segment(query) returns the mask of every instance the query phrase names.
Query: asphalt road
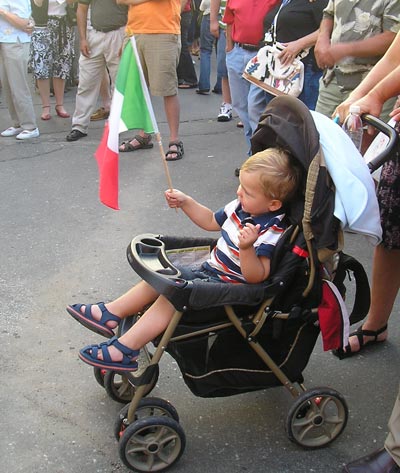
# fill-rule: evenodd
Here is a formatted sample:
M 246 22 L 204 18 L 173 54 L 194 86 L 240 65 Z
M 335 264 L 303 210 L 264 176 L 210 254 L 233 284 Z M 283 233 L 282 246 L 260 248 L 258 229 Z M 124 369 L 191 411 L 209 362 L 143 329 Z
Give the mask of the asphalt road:
M 129 288 L 138 279 L 126 260 L 125 249 L 132 237 L 143 232 L 190 235 L 201 234 L 182 213 L 169 210 L 162 195 L 167 183 L 157 148 L 140 152 L 120 154 L 120 212 L 106 208 L 98 201 L 98 174 L 93 154 L 101 137 L 103 121 L 92 124 L 87 138 L 69 144 L 64 139 L 70 128 L 70 120 L 56 117 L 53 107 L 51 121 L 39 123 L 41 137 L 22 144 L 11 138 L 0 138 L 0 231 L 1 253 L 0 296 L 0 343 L 2 381 L 0 391 L 0 471 L 10 473 L 108 473 L 129 471 L 120 462 L 117 443 L 113 435 L 113 423 L 122 405 L 112 401 L 95 380 L 91 368 L 79 361 L 76 351 L 84 345 L 97 342 L 99 337 L 83 328 L 67 315 L 65 307 L 68 303 L 110 300 Z M 400 331 L 397 323 L 397 304 L 390 325 L 390 341 L 353 359 L 341 361 L 324 352 L 319 338 L 304 374 L 306 387 L 329 386 L 344 394 L 350 409 L 348 425 L 342 435 L 328 447 L 316 450 L 305 450 L 288 441 L 284 426 L 292 398 L 283 387 L 221 399 L 203 399 L 193 396 L 184 383 L 174 360 L 167 355 L 162 359 L 159 381 L 152 395 L 170 400 L 178 411 L 187 439 L 185 454 L 171 471 L 198 473 L 206 471 L 224 473 L 332 473 L 340 471 L 343 464 L 382 445 L 387 431 L 386 423 L 397 393 Z M 220 96 L 198 96 L 193 89 L 181 92 L 181 132 L 185 147 L 185 159 L 169 164 L 173 186 L 191 194 L 206 205 L 216 209 L 233 197 L 238 183 L 233 173 L 245 158 L 245 141 L 235 121 L 219 124 L 216 120 Z M 346 235 L 346 251 L 360 259 L 370 274 L 372 249 L 361 236 Z M 154 100 L 155 110 L 165 145 L 168 141 L 162 102 Z M 6 129 L 10 124 L 4 98 L 0 97 L 0 129 Z M 64 96 L 67 110 L 73 113 L 75 92 L 71 90 Z M 39 97 L 35 94 L 34 99 L 38 117 L 41 109 Z

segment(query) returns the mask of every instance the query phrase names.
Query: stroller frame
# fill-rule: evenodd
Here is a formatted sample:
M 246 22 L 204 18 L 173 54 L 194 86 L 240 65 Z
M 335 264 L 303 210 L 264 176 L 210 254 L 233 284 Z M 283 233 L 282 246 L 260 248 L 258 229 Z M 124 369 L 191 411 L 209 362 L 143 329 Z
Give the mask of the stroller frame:
M 229 295 L 226 300 L 217 304 L 224 307 L 225 321 L 216 320 L 208 328 L 200 328 L 185 334 L 175 334 L 185 313 L 194 301 L 191 296 L 193 283 L 180 279 L 180 273 L 168 259 L 162 237 L 150 234 L 136 236 L 128 247 L 127 254 L 129 262 L 137 274 L 168 299 L 175 306 L 175 312 L 167 328 L 156 342 L 156 350 L 152 355 L 146 346 L 143 351 L 147 364 L 143 371 L 134 375 L 128 372 L 122 376 L 122 392 L 128 385 L 128 398 L 132 393 L 132 399 L 121 411 L 115 423 L 114 433 L 119 443 L 119 453 L 124 464 L 130 469 L 137 471 L 162 471 L 177 462 L 184 451 L 186 439 L 176 409 L 168 402 L 161 399 L 145 397 L 157 383 L 161 358 L 170 345 L 201 336 L 233 328 L 269 370 L 277 381 L 288 390 L 294 401 L 288 413 L 285 425 L 288 439 L 305 448 L 319 448 L 331 443 L 343 432 L 348 419 L 348 408 L 345 398 L 333 388 L 319 387 L 308 390 L 304 387 L 301 371 L 293 377 L 282 369 L 282 364 L 277 363 L 259 342 L 258 336 L 269 321 L 276 320 L 288 321 L 294 315 L 289 311 L 277 311 L 274 307 L 274 302 L 286 287 L 279 274 L 267 285 L 246 285 L 258 302 L 244 303 L 241 291 Z M 311 223 L 313 209 L 312 198 L 306 192 L 305 205 L 299 209 L 295 209 L 289 239 L 291 245 L 298 243 L 307 253 L 309 273 L 306 286 L 301 289 L 304 301 L 318 289 L 317 264 L 327 262 L 329 268 L 335 270 L 332 257 L 340 252 L 342 241 L 340 227 L 332 223 L 335 230 L 331 235 L 321 235 L 321 240 L 326 244 L 316 248 L 313 242 L 315 237 Z M 392 129 L 373 117 L 367 115 L 363 120 L 389 136 L 390 142 L 386 150 L 369 164 L 371 171 L 380 166 L 396 143 L 397 135 Z M 320 165 L 321 151 L 316 142 L 316 136 L 305 137 L 304 150 L 311 150 L 312 158 L 308 164 L 317 169 Z M 309 306 L 302 324 L 320 333 L 315 326 L 318 320 L 318 303 L 314 300 Z M 250 318 L 251 328 L 237 312 L 233 301 L 237 294 L 240 305 L 258 306 Z M 275 98 L 271 103 L 279 101 L 290 109 L 292 105 L 306 115 L 305 121 L 312 122 L 307 109 L 298 100 L 288 97 Z M 369 301 L 351 318 L 351 324 L 361 320 L 367 313 Z M 257 131 L 252 140 L 253 152 L 263 149 L 263 138 L 257 143 Z M 109 371 L 104 377 L 105 384 L 112 385 L 115 373 Z M 124 321 L 118 331 L 123 333 L 132 321 Z M 289 143 L 289 149 L 296 149 L 296 143 Z M 286 131 L 290 141 L 292 128 Z M 250 389 L 266 389 L 269 385 Z M 315 181 L 327 179 L 325 175 Z M 281 145 L 278 137 L 275 144 Z

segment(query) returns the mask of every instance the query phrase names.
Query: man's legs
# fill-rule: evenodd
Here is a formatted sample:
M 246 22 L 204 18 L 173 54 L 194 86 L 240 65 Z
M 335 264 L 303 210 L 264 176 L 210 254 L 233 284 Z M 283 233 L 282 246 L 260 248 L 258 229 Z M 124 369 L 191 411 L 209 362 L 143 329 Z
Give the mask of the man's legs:
M 210 32 L 210 15 L 204 15 L 201 22 L 200 35 L 200 73 L 198 85 L 198 89 L 200 92 L 207 93 L 210 91 L 211 57 L 212 52 L 214 46 L 215 38 Z
M 250 87 L 250 83 L 241 76 L 249 60 L 254 56 L 254 52 L 245 50 L 236 45 L 235 45 L 233 49 L 226 54 L 226 61 L 228 72 L 229 82 L 232 100 L 232 105 L 243 124 L 244 132 L 248 147 L 248 153 L 251 154 L 251 148 L 250 139 L 252 135 L 252 131 L 249 118 L 248 109 L 248 98 Z

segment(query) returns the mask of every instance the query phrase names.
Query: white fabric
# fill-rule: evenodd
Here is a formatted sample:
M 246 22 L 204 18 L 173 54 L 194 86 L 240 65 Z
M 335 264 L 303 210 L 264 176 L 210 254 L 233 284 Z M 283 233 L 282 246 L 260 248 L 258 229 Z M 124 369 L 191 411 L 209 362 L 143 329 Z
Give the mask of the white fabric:
M 334 215 L 341 221 L 343 230 L 348 230 L 365 235 L 372 244 L 377 245 L 382 241 L 382 230 L 380 222 L 379 208 L 375 190 L 375 186 L 368 167 L 361 155 L 355 147 L 351 140 L 341 128 L 329 118 L 317 112 L 311 112 L 320 137 L 320 142 L 328 170 L 336 187 Z

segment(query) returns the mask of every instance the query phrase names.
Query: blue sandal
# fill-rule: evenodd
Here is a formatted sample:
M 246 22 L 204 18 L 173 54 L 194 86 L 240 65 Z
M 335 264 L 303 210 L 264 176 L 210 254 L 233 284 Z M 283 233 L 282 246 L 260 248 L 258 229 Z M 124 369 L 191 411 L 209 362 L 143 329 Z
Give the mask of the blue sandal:
M 79 356 L 81 360 L 90 365 L 96 367 L 108 370 L 117 371 L 136 371 L 138 367 L 137 359 L 141 350 L 132 350 L 119 342 L 116 335 L 109 340 L 98 345 L 88 345 L 79 351 Z M 123 354 L 123 358 L 121 362 L 113 362 L 109 353 L 109 346 L 113 346 L 119 350 Z M 103 357 L 103 361 L 97 358 L 99 351 L 101 351 Z
M 121 319 L 107 310 L 103 302 L 100 302 L 96 304 L 75 304 L 67 307 L 66 309 L 69 314 L 84 326 L 92 331 L 108 338 L 115 336 L 115 334 L 113 330 L 109 328 L 106 324 L 109 321 L 114 321 L 119 324 L 121 321 Z M 91 309 L 93 305 L 98 305 L 102 313 L 101 319 L 98 321 L 93 318 L 92 315 Z M 85 306 L 85 310 L 83 314 L 81 310 L 82 306 Z

